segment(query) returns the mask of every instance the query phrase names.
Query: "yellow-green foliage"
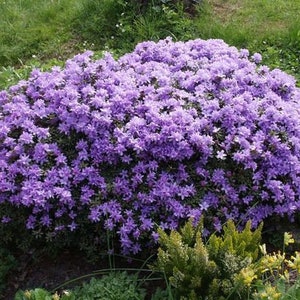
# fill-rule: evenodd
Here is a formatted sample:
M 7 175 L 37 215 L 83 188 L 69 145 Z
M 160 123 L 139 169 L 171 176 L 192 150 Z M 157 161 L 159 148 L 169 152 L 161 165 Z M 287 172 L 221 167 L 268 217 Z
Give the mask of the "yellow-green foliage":
M 223 228 L 223 234 L 219 236 L 212 234 L 207 244 L 207 248 L 210 258 L 217 264 L 220 274 L 219 278 L 214 278 L 214 288 L 211 288 L 210 292 L 215 295 L 222 295 L 227 296 L 233 293 L 241 295 L 238 298 L 235 294 L 232 299 L 243 299 L 242 295 L 247 294 L 253 280 L 257 277 L 256 270 L 253 266 L 253 263 L 258 259 L 259 247 L 261 240 L 261 236 L 262 224 L 254 231 L 251 230 L 251 221 L 247 222 L 243 231 L 238 231 L 233 221 L 229 220 Z
M 259 249 L 259 245 L 261 241 L 261 236 L 262 224 L 254 231 L 251 230 L 251 223 L 249 220 L 246 224 L 245 228 L 241 232 L 237 231 L 236 227 L 233 221 L 229 220 L 223 228 L 224 232 L 222 236 L 218 236 L 215 234 L 211 235 L 207 246 L 211 259 L 217 260 L 223 257 L 224 255 L 229 253 L 242 259 L 249 258 L 254 261 L 258 258 Z
M 207 243 L 203 243 L 202 232 L 202 220 L 196 228 L 192 224 L 190 219 L 180 231 L 171 231 L 170 235 L 159 229 L 159 241 L 160 245 L 156 267 L 157 270 L 164 272 L 168 279 L 170 284 L 175 288 L 181 297 L 187 297 L 187 299 L 243 299 L 248 292 L 252 282 L 256 277 L 255 271 L 252 267 L 255 260 L 257 260 L 261 236 L 262 225 L 254 231 L 251 230 L 251 223 L 248 222 L 244 230 L 239 232 L 231 220 L 223 228 L 223 233 L 220 237 L 213 233 Z
M 159 229 L 160 241 L 161 246 L 158 251 L 158 256 L 157 269 L 164 272 L 167 275 L 171 285 L 178 289 L 181 295 L 189 295 L 190 292 L 197 291 L 199 293 L 206 292 L 209 284 L 216 275 L 217 267 L 215 263 L 209 259 L 207 250 L 202 240 L 200 226 L 195 229 L 190 221 L 182 228 L 180 232 L 172 231 L 169 236 L 163 230 Z

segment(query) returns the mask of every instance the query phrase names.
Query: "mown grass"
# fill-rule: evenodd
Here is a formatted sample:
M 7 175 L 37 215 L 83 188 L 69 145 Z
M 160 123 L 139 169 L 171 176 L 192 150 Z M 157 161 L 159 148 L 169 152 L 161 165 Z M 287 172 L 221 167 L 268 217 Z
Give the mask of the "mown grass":
M 26 60 L 33 55 L 41 59 L 55 56 L 58 57 L 68 50 L 66 47 L 73 36 L 72 31 L 72 20 L 77 12 L 80 1 L 56 0 L 49 1 L 37 0 L 2 0 L 0 3 L 0 12 L 1 16 L 0 21 L 0 64 L 6 66 L 12 64 L 18 64 L 20 60 L 22 61 Z
M 300 78 L 300 21 L 298 17 L 300 10 L 300 0 L 289 1 L 279 0 L 274 1 L 246 0 L 207 0 L 199 1 L 192 14 L 188 14 L 180 3 L 175 4 L 171 1 L 150 0 L 147 8 L 141 9 L 135 0 L 76 0 L 72 1 L 64 0 L 0 0 L 0 88 L 5 88 L 28 75 L 31 69 L 37 66 L 46 69 L 52 65 L 61 64 L 76 53 L 81 52 L 85 49 L 113 51 L 116 55 L 120 55 L 133 49 L 136 43 L 146 40 L 158 40 L 170 35 L 175 40 L 185 40 L 197 38 L 220 38 L 232 45 L 242 48 L 247 48 L 252 52 L 261 52 L 264 58 L 263 62 L 271 67 L 278 67 Z

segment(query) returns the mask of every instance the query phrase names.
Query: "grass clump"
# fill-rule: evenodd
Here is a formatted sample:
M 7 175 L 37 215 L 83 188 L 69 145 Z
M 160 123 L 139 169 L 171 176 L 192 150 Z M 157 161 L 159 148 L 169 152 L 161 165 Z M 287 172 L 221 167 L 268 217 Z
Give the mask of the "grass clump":
M 95 43 L 96 47 L 114 49 L 117 53 L 122 54 L 133 50 L 134 46 L 141 41 L 150 40 L 157 41 L 168 36 L 172 36 L 176 39 L 186 40 L 194 37 L 193 30 L 194 28 L 192 19 L 189 18 L 182 1 L 175 2 L 171 1 L 152 1 L 148 5 L 140 3 L 137 1 L 129 1 L 121 0 L 115 1 L 111 0 L 97 1 L 83 1 L 77 18 L 74 24 L 75 31 L 85 40 Z

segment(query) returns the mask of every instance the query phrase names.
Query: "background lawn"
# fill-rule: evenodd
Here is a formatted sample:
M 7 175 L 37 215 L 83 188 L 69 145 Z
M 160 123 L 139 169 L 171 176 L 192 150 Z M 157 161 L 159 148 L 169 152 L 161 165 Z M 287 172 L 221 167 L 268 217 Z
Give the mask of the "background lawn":
M 246 0 L 207 0 L 199 1 L 192 10 L 186 11 L 181 4 L 174 5 L 169 1 L 154 0 L 148 7 L 141 7 L 135 4 L 139 1 L 111 0 L 75 0 L 71 2 L 67 0 L 55 0 L 51 1 L 37 0 L 1 0 L 0 5 L 0 88 L 8 87 L 22 78 L 26 78 L 33 67 L 46 69 L 54 65 L 62 65 L 65 60 L 86 49 L 94 50 L 101 55 L 103 50 L 109 50 L 117 56 L 132 50 L 137 43 L 146 40 L 158 40 L 170 36 L 175 40 L 185 40 L 197 38 L 221 38 L 231 45 L 241 48 L 247 48 L 252 52 L 260 52 L 263 56 L 263 62 L 271 67 L 278 67 L 294 75 L 299 78 L 300 69 L 299 65 L 300 47 L 300 21 L 298 17 L 300 12 L 300 0 L 289 1 L 279 0 L 274 1 Z

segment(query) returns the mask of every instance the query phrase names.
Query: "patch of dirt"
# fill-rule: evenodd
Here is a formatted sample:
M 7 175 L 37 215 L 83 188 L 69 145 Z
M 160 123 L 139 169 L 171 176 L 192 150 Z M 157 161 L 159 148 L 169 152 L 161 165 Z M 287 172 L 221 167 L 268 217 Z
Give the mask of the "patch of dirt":
M 102 265 L 90 263 L 78 252 L 72 252 L 69 250 L 63 252 L 55 258 L 45 255 L 34 260 L 30 254 L 24 255 L 18 258 L 18 267 L 9 275 L 6 288 L 2 300 L 13 300 L 15 293 L 19 290 L 33 289 L 38 287 L 50 290 L 55 289 L 59 286 L 69 281 L 88 274 L 93 274 L 94 271 L 104 268 L 107 268 L 107 264 L 104 260 Z M 77 285 L 84 280 L 79 280 L 64 287 L 65 289 Z
M 239 15 L 243 10 L 247 9 L 249 5 L 246 1 L 236 0 L 206 0 L 212 8 L 214 15 L 224 24 L 229 24 L 233 20 L 239 17 Z M 259 22 L 255 28 L 259 33 L 264 33 L 267 27 L 269 32 L 274 28 L 274 32 L 282 31 L 287 29 L 288 24 L 285 22 L 280 20 L 280 18 L 273 19 L 270 16 L 266 15 L 264 19 L 259 21 Z M 245 22 L 249 21 L 249 23 L 254 23 L 257 21 L 253 20 L 256 14 L 250 14 L 247 16 L 242 16 Z M 256 9 L 260 9 L 259 7 Z
M 62 290 L 71 289 L 74 287 L 79 285 L 85 281 L 89 281 L 93 276 L 100 278 L 96 271 L 109 269 L 109 261 L 107 257 L 100 258 L 98 262 L 93 263 L 88 261 L 84 255 L 75 249 L 62 251 L 61 254 L 54 257 L 47 255 L 38 255 L 28 254 L 17 257 L 18 263 L 17 268 L 8 276 L 7 281 L 6 288 L 0 297 L 1 300 L 13 300 L 15 295 L 18 290 L 28 290 L 38 288 L 44 288 L 49 291 L 56 291 L 61 292 Z M 115 266 L 123 270 L 130 268 L 141 269 L 144 260 L 139 261 L 129 261 L 126 259 L 115 257 Z M 163 279 L 160 283 L 158 280 L 155 284 L 151 283 L 143 286 L 147 291 L 147 295 L 146 299 L 151 299 L 151 296 L 155 291 L 158 286 L 165 288 Z M 150 274 L 141 274 L 141 276 Z
M 217 0 L 210 0 L 207 2 L 211 5 L 215 16 L 218 16 L 223 23 L 227 23 L 231 21 L 233 16 L 235 13 L 243 8 L 241 1 L 235 1 L 234 4 L 231 0 L 230 2 Z

